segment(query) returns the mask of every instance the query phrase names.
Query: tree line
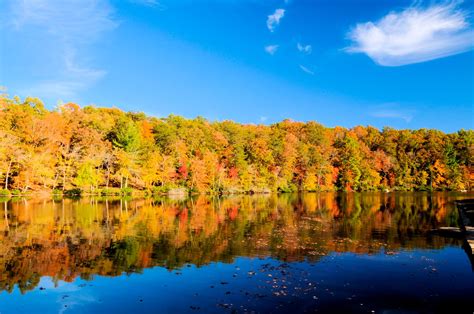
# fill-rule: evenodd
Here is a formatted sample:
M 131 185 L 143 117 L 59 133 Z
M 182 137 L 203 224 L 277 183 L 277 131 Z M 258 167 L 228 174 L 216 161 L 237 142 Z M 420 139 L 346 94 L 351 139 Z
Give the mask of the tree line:
M 163 118 L 150 117 L 143 113 L 125 112 L 116 108 L 81 107 L 73 103 L 66 103 L 48 111 L 40 99 L 29 96 L 23 100 L 2 95 L 0 99 L 0 178 L 3 189 L 1 193 L 24 193 L 30 191 L 45 191 L 87 193 L 130 193 L 133 189 L 161 194 L 176 190 L 212 194 L 343 190 L 348 191 L 389 190 L 472 190 L 474 175 L 472 160 L 474 130 L 462 130 L 449 134 L 434 129 L 400 130 L 386 127 L 381 130 L 370 126 L 358 126 L 349 129 L 341 127 L 328 128 L 312 121 L 306 123 L 286 120 L 270 125 L 241 124 L 231 121 L 211 122 L 201 117 L 189 119 L 173 115 Z

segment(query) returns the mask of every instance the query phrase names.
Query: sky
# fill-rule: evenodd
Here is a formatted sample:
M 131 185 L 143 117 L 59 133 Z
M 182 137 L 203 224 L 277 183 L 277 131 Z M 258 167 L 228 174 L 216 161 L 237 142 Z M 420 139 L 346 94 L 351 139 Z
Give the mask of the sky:
M 82 106 L 118 107 L 128 111 L 140 111 L 159 117 L 175 114 L 190 118 L 201 116 L 213 121 L 232 120 L 243 123 L 270 124 L 289 118 L 298 121 L 315 121 L 330 127 L 339 125 L 350 128 L 357 125 L 388 126 L 401 129 L 435 128 L 448 132 L 474 128 L 474 1 L 330 0 L 0 0 L 0 85 L 11 95 L 40 97 L 50 109 L 63 102 L 75 102 Z

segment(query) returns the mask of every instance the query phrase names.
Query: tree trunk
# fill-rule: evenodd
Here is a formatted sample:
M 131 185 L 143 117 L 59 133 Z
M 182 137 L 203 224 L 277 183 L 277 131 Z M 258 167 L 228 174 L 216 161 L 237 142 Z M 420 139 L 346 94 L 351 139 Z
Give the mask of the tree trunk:
M 321 189 L 320 184 L 321 172 L 319 169 L 317 177 L 317 181 L 318 191 L 322 190 Z
M 8 184 L 10 172 L 11 170 L 12 160 L 10 160 L 8 166 L 5 179 L 5 187 L 4 187 L 7 191 L 8 187 Z
M 63 177 L 62 190 L 64 193 L 65 189 L 66 175 L 66 166 L 64 166 L 63 169 Z
M 433 175 L 431 167 L 430 170 L 430 190 L 433 191 Z
M 110 172 L 110 168 L 108 162 L 107 165 L 107 172 L 106 183 L 106 187 L 109 188 L 109 184 Z
M 58 176 L 59 178 L 59 174 L 60 173 L 56 172 L 53 183 L 52 188 L 55 189 L 57 184 Z

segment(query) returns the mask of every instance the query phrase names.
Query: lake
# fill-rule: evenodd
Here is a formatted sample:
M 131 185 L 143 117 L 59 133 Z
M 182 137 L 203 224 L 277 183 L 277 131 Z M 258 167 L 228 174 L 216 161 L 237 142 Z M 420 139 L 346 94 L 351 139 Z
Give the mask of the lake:
M 440 236 L 432 230 L 444 226 L 458 226 L 458 213 L 453 202 L 459 199 L 474 198 L 474 193 L 375 193 L 326 193 L 238 196 L 215 198 L 201 196 L 192 198 L 123 199 L 116 198 L 46 199 L 13 199 L 0 202 L 0 313 L 40 313 L 75 312 L 144 313 L 293 312 L 346 312 L 375 313 L 440 312 L 473 313 L 474 281 L 473 265 L 463 247 L 463 238 Z

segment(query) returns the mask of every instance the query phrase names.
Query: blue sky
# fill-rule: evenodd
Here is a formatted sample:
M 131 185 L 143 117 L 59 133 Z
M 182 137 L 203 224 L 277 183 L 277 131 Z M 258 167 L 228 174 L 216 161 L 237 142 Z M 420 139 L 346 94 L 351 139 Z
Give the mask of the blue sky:
M 73 101 L 83 105 L 113 106 L 158 116 L 166 116 L 171 113 L 189 117 L 202 116 L 212 120 L 230 119 L 245 123 L 272 123 L 287 118 L 299 121 L 315 120 L 325 125 L 351 127 L 356 125 L 389 126 L 397 128 L 437 128 L 448 132 L 474 128 L 474 60 L 473 1 L 440 2 L 363 0 L 359 1 L 339 0 L 119 0 L 0 0 L 0 85 L 5 86 L 9 95 L 38 96 L 52 109 L 60 101 Z

